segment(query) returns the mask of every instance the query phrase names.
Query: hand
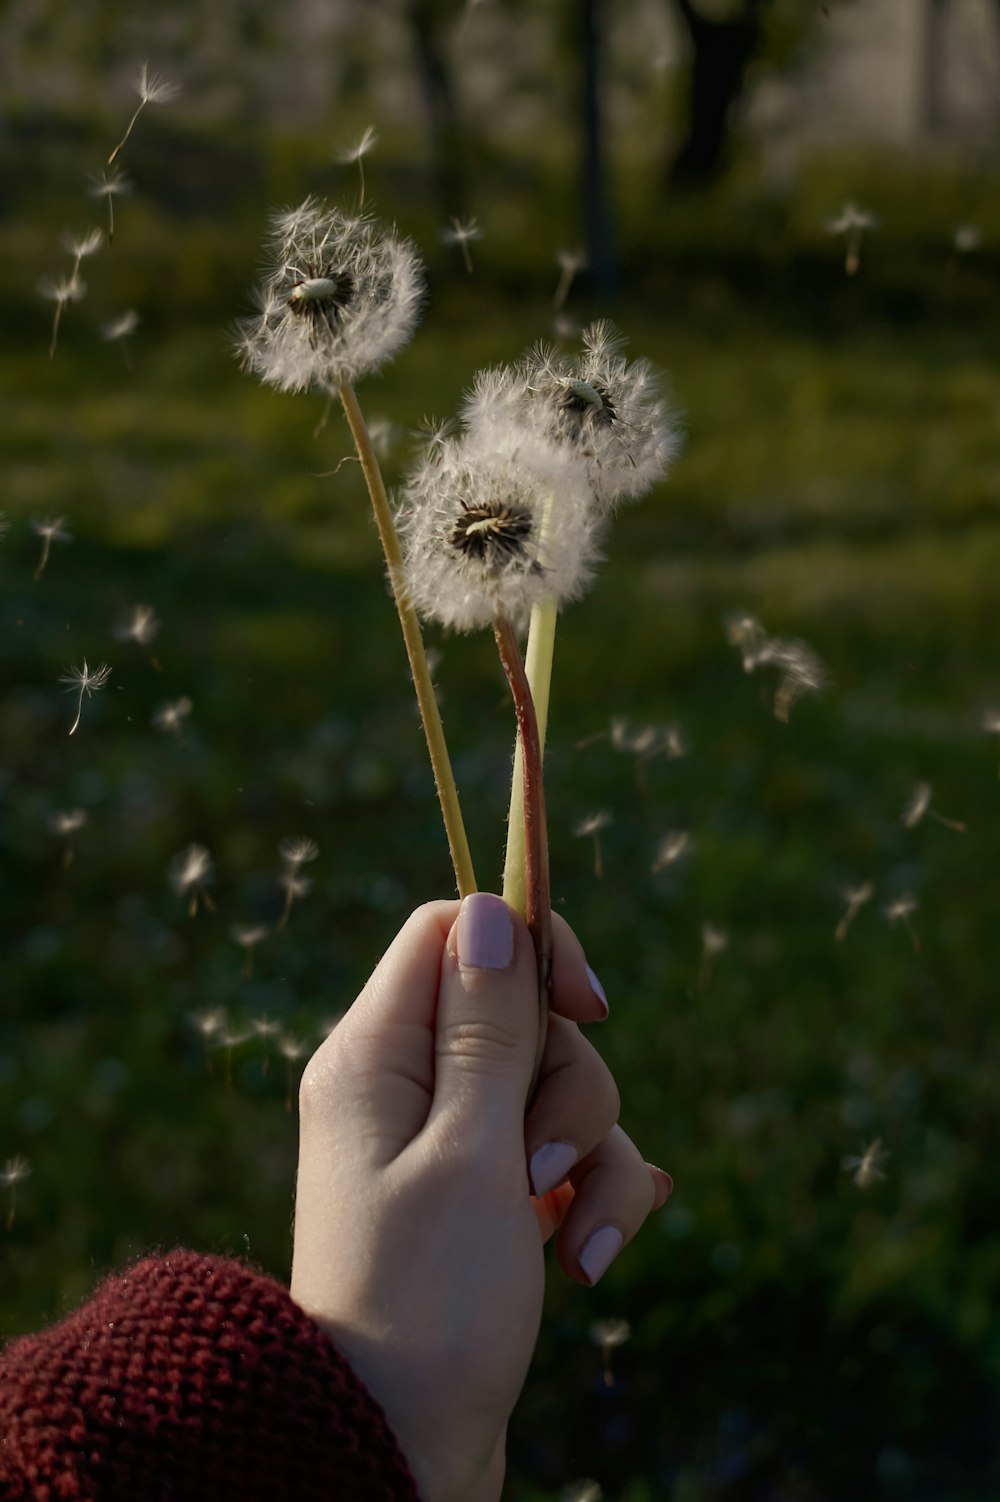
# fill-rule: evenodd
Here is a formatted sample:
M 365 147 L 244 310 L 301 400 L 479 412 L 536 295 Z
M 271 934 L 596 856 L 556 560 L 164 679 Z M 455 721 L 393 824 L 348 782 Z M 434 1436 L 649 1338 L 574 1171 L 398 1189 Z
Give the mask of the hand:
M 669 1177 L 648 1165 L 616 1123 L 620 1101 L 612 1077 L 576 1024 L 604 1018 L 607 1006 L 591 982 L 581 946 L 563 920 L 554 918 L 553 1010 L 536 1098 L 524 1117 L 538 1029 L 536 961 L 528 929 L 500 898 L 481 893 L 457 902 L 432 902 L 411 915 L 350 1011 L 309 1062 L 300 1089 L 301 1130 L 291 1294 L 325 1328 L 384 1409 L 427 1502 L 497 1502 L 503 1485 L 505 1431 L 537 1341 L 544 1287 L 542 1240 L 558 1229 L 557 1254 L 566 1272 L 580 1283 L 592 1283 L 670 1190 Z

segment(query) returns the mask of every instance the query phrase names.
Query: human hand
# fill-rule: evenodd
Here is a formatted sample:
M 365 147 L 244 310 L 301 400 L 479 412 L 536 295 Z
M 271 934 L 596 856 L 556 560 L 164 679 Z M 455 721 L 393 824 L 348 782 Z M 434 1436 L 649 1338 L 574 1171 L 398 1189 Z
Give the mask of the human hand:
M 646 1163 L 617 1123 L 620 1098 L 609 1071 L 576 1024 L 604 1019 L 607 1004 L 592 984 L 581 946 L 564 921 L 554 918 L 553 1009 L 537 1092 L 524 1116 L 539 1027 L 535 954 L 527 928 L 499 897 L 476 893 L 462 902 L 430 902 L 411 915 L 351 1009 L 308 1063 L 300 1088 L 300 1145 L 291 1294 L 329 1334 L 383 1407 L 427 1502 L 498 1502 L 503 1482 L 506 1426 L 525 1377 L 539 1329 L 544 1285 L 542 1241 L 555 1231 L 558 1259 L 572 1279 L 591 1284 L 671 1190 L 669 1177 Z

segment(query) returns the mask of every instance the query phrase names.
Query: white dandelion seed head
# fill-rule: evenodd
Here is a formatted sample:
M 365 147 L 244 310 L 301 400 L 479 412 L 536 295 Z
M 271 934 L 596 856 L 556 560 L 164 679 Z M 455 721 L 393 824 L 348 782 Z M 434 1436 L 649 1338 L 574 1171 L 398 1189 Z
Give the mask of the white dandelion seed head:
M 213 878 L 213 861 L 209 850 L 200 844 L 192 843 L 173 858 L 169 869 L 168 878 L 175 891 L 180 895 L 198 891 L 210 884 Z
M 104 342 L 115 342 L 129 338 L 139 326 L 140 318 L 137 312 L 133 309 L 129 309 L 117 317 L 103 323 L 101 327 L 101 337 Z
M 559 249 L 556 254 L 556 261 L 563 272 L 574 274 L 587 266 L 587 258 L 583 250 L 575 250 Z
M 289 903 L 307 896 L 312 889 L 313 884 L 311 879 L 303 875 L 297 868 L 289 866 L 281 874 L 279 881 Z
M 50 827 L 54 833 L 64 836 L 68 836 L 79 831 L 88 821 L 88 816 L 85 810 L 78 808 L 68 810 L 58 811 L 51 816 Z
M 874 214 L 860 207 L 852 201 L 847 201 L 839 214 L 826 222 L 826 232 L 831 235 L 855 235 L 865 231 L 875 230 L 878 226 L 879 220 Z
M 91 176 L 88 191 L 89 196 L 96 199 L 107 198 L 118 196 L 128 196 L 133 191 L 134 183 L 115 168 L 108 168 L 100 176 Z
M 406 581 L 411 600 L 420 614 L 461 632 L 484 628 L 502 615 L 518 626 L 525 624 L 534 604 L 553 599 L 561 604 L 578 597 L 590 582 L 597 559 L 597 517 L 585 470 L 568 450 L 529 433 L 489 428 L 472 433 L 459 440 L 445 440 L 428 453 L 405 485 L 398 522 L 406 563 Z
M 904 892 L 891 901 L 884 910 L 887 921 L 892 925 L 901 922 L 906 922 L 918 908 L 917 898 L 911 892 Z
M 875 889 L 874 885 L 869 879 L 854 887 L 847 887 L 843 893 L 843 900 L 853 908 L 858 909 L 873 898 Z
M 278 1050 L 284 1058 L 290 1062 L 294 1062 L 303 1057 L 309 1050 L 308 1042 L 293 1035 L 282 1033 L 278 1040 Z
M 378 143 L 378 133 L 374 126 L 369 125 L 364 130 L 356 143 L 337 152 L 336 157 L 337 162 L 345 165 L 359 161 L 373 149 Z
M 105 686 L 113 670 L 104 662 L 91 671 L 85 658 L 80 668 L 69 668 L 66 673 L 60 676 L 59 682 L 65 685 L 67 692 L 91 695 Z
M 330 393 L 383 365 L 408 342 L 416 325 L 424 293 L 423 268 L 413 247 L 363 215 L 348 216 L 312 197 L 296 208 L 274 216 L 268 269 L 256 295 L 258 314 L 239 323 L 236 346 L 245 369 L 281 391 L 302 391 L 312 388 Z
M 254 1035 L 265 1040 L 271 1037 L 275 1037 L 281 1032 L 281 1026 L 279 1022 L 265 1015 L 250 1018 L 250 1029 Z
M 851 1172 L 856 1186 L 863 1189 L 870 1188 L 875 1182 L 885 1178 L 884 1166 L 889 1156 L 880 1138 L 876 1138 L 869 1144 L 863 1147 L 860 1154 L 847 1156 L 842 1159 L 842 1168 Z
M 71 540 L 71 535 L 64 525 L 65 517 L 32 522 L 33 529 L 38 536 L 49 541 L 65 542 Z
M 152 606 L 139 604 L 128 609 L 119 619 L 114 629 L 116 639 L 137 644 L 142 647 L 150 645 L 155 638 L 160 628 L 160 622 Z
M 624 341 L 607 321 L 599 321 L 583 330 L 583 352 L 575 358 L 539 345 L 516 365 L 481 372 L 464 404 L 464 420 L 471 430 L 483 425 L 506 427 L 511 421 L 526 423 L 534 431 L 574 451 L 583 460 L 596 498 L 606 510 L 622 500 L 637 498 L 662 479 L 679 446 L 677 422 L 662 394 L 660 378 L 647 360 L 628 361 L 622 352 Z

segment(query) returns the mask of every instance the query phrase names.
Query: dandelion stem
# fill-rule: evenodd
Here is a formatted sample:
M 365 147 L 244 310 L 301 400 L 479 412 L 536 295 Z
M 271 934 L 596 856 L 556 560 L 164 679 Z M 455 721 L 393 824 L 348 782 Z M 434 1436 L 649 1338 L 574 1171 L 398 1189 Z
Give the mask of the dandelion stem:
M 545 1046 L 552 987 L 552 924 L 548 848 L 543 778 L 541 729 L 531 688 L 513 628 L 508 618 L 499 616 L 494 623 L 494 632 L 502 664 L 510 686 L 518 723 L 518 744 L 521 751 L 522 776 L 521 781 L 524 902 L 520 909 L 534 941 L 538 974 L 539 1028 L 536 1055 L 528 1099 L 533 1095 Z
M 142 97 L 132 117 L 122 138 L 112 151 L 107 161 L 108 166 L 112 165 L 116 158 L 127 142 L 139 115 L 147 102 L 146 98 Z
M 532 607 L 525 663 L 525 669 L 532 696 L 538 723 L 540 762 L 544 755 L 557 617 L 557 604 L 553 599 Z M 525 869 L 523 755 L 520 734 L 515 749 L 503 886 L 503 896 L 510 906 L 523 912 L 525 903 Z
M 353 387 L 348 381 L 339 386 L 339 393 L 364 473 L 387 565 L 390 583 L 400 621 L 431 763 L 459 894 L 462 898 L 478 889 L 439 710 L 417 615 L 408 598 L 405 584 L 402 553 L 378 460 Z

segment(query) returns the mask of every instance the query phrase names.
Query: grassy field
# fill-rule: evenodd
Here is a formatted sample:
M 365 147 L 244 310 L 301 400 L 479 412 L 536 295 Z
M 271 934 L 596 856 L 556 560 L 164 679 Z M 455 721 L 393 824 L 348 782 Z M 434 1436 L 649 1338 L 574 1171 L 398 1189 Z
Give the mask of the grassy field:
M 591 1296 L 554 1275 L 540 1350 L 512 1435 L 511 1502 L 556 1497 L 576 1476 L 593 1475 L 616 1502 L 836 1502 L 844 1496 L 983 1502 L 996 1495 L 1000 1287 L 995 924 L 1000 745 L 982 723 L 1000 704 L 1000 399 L 997 235 L 959 262 L 948 237 L 973 188 L 956 174 L 833 161 L 781 203 L 748 191 L 641 215 L 637 190 L 623 190 L 624 294 L 611 309 L 572 299 L 574 318 L 610 313 L 641 352 L 670 372 L 687 439 L 666 485 L 618 519 L 596 589 L 560 626 L 548 767 L 554 894 L 607 988 L 613 1016 L 597 1041 L 622 1082 L 625 1127 L 676 1179 L 674 1198 Z M 36 181 L 5 167 L 15 212 L 4 234 L 0 303 L 11 337 L 0 365 L 7 535 L 0 547 L 0 924 L 4 956 L 0 1046 L 0 1161 L 24 1154 L 32 1167 L 0 1236 L 0 1336 L 55 1318 L 132 1252 L 180 1243 L 252 1258 L 280 1276 L 288 1273 L 298 1060 L 255 1036 L 207 1049 L 191 1017 L 222 1006 L 236 1040 L 263 1015 L 310 1049 L 349 1001 L 411 906 L 452 889 L 447 856 L 362 485 L 337 414 L 316 434 L 322 403 L 263 392 L 235 368 L 226 327 L 245 309 L 268 207 L 317 186 L 290 145 L 237 171 L 218 144 L 150 132 L 133 170 L 162 187 L 124 202 L 116 245 L 88 265 L 89 299 L 68 309 L 55 361 L 34 280 L 56 261 L 56 232 L 80 217 L 66 181 L 81 143 L 53 131 Z M 387 166 L 375 193 L 428 252 L 432 292 L 422 332 L 362 399 L 399 433 L 386 472 L 397 479 L 421 417 L 450 415 L 474 372 L 547 334 L 554 240 L 533 184 L 493 219 L 471 280 L 440 246 L 412 176 Z M 512 733 L 504 686 L 488 640 L 443 639 L 437 676 L 481 885 L 499 883 Z M 827 687 L 776 719 L 774 673 L 745 674 L 725 623 L 744 611 L 820 655 Z M 847 192 L 878 194 L 884 220 L 852 281 L 821 225 Z M 313 888 L 280 931 L 279 840 L 304 833 L 319 843 Z M 167 881 L 171 858 L 193 841 L 213 853 L 212 909 L 192 918 Z M 686 754 L 646 759 L 614 748 L 612 718 L 679 729 Z M 114 671 L 69 738 L 74 708 L 58 677 L 85 657 Z M 607 1385 L 590 1331 L 596 1317 L 625 1317 L 633 1329 Z M 121 612 L 143 601 L 163 623 L 148 650 L 115 639 Z M 131 305 L 143 314 L 127 363 L 96 326 Z M 58 516 L 69 530 L 38 579 L 38 520 Z M 601 878 L 576 822 L 606 808 Z M 193 706 L 179 737 L 151 725 L 158 708 L 187 695 Z M 886 1154 L 869 1188 L 844 1163 L 879 1138 Z M 205 161 L 201 193 L 175 191 L 172 160 Z M 231 928 L 266 924 L 249 979 Z M 919 782 L 932 783 L 931 811 L 912 829 L 902 818 Z M 663 838 L 688 832 L 688 855 L 654 870 Z M 848 887 L 874 889 L 839 943 Z M 51 827 L 70 808 L 88 816 L 71 839 Z M 912 932 L 886 910 L 912 893 Z M 722 952 L 705 956 L 704 924 L 725 932 Z

